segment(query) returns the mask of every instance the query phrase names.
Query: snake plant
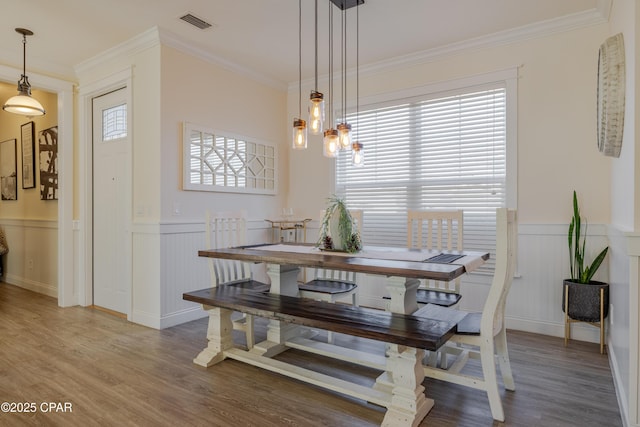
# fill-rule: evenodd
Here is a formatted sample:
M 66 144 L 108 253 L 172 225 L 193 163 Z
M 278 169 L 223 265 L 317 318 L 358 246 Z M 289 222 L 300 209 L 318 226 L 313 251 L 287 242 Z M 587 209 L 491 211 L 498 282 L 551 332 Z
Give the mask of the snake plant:
M 580 283 L 585 284 L 589 283 L 604 259 L 608 251 L 608 247 L 605 247 L 596 257 L 590 265 L 585 264 L 586 232 L 587 225 L 585 221 L 585 232 L 582 236 L 581 224 L 582 225 L 576 192 L 574 189 L 573 196 L 573 215 L 568 232 L 568 241 L 570 260 L 571 280 Z

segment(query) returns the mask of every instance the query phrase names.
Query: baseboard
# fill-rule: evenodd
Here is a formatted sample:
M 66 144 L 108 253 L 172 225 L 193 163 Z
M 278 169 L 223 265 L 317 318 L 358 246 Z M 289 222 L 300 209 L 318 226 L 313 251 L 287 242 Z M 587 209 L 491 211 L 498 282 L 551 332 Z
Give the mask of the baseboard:
M 58 291 L 56 286 L 27 279 L 17 276 L 8 274 L 4 276 L 4 281 L 9 284 L 38 293 L 46 295 L 58 299 Z
M 152 313 L 134 310 L 131 316 L 130 322 L 135 323 L 155 329 L 161 329 L 161 324 L 160 317 Z
M 628 397 L 625 393 L 625 389 L 622 380 L 617 363 L 617 358 L 615 354 L 615 350 L 613 346 L 608 346 L 607 350 L 609 362 L 617 398 L 623 426 L 628 427 L 640 427 L 640 424 L 630 424 L 628 416 Z
M 551 336 L 564 338 L 564 324 L 547 322 L 518 318 L 506 315 L 505 320 L 508 329 L 534 333 Z M 599 329 L 588 324 L 576 323 L 572 323 L 571 328 L 571 340 L 583 341 L 600 344 L 600 338 Z
M 160 322 L 160 329 L 168 328 L 174 326 L 196 320 L 200 319 L 207 316 L 207 313 L 199 306 L 195 307 L 172 313 L 161 317 Z

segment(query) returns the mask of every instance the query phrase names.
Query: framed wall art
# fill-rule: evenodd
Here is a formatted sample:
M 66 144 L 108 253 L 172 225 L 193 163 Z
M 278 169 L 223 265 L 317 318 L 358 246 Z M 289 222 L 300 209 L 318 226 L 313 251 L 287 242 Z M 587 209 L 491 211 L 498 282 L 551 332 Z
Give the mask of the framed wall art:
M 0 143 L 0 178 L 1 196 L 2 200 L 17 200 L 17 168 L 16 149 L 17 139 L 10 139 Z
M 32 121 L 21 125 L 21 140 L 22 162 L 22 188 L 25 189 L 35 188 L 36 185 L 35 180 L 35 155 L 34 157 L 35 147 L 34 122 Z
M 57 200 L 58 180 L 57 158 L 58 140 L 58 127 L 55 126 L 39 132 L 38 138 L 39 152 L 40 184 L 41 196 L 41 200 Z

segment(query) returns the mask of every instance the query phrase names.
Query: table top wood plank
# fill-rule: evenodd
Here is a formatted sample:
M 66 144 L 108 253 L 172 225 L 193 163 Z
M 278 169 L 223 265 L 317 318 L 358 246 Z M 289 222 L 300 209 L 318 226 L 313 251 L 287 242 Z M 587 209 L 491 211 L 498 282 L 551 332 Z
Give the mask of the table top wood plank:
M 199 256 L 251 262 L 259 262 L 306 267 L 331 269 L 389 276 L 397 276 L 409 278 L 428 279 L 444 281 L 450 281 L 465 273 L 464 265 L 454 264 L 433 263 L 416 261 L 406 261 L 394 259 L 378 259 L 359 257 L 357 253 L 347 256 L 343 254 L 339 255 L 320 251 L 312 253 L 304 253 L 269 250 L 263 250 L 259 248 L 265 244 L 241 247 L 201 250 L 197 252 Z M 420 249 L 388 248 L 390 252 L 417 251 Z M 489 254 L 476 253 L 484 259 L 488 259 Z M 315 246 L 312 244 L 303 244 L 307 246 Z

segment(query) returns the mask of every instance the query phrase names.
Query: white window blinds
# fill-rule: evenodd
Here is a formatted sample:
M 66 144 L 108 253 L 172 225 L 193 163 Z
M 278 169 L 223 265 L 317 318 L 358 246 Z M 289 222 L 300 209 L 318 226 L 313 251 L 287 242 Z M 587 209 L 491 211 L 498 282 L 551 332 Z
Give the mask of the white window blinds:
M 365 167 L 359 168 L 351 167 L 348 156 L 340 156 L 336 164 L 336 193 L 346 198 L 350 208 L 364 210 L 363 241 L 368 245 L 385 245 L 406 246 L 407 223 L 406 212 L 410 209 L 464 209 L 464 248 L 468 250 L 495 250 L 495 209 L 506 205 L 506 86 L 502 83 L 454 92 L 400 100 L 377 105 L 361 106 L 357 126 L 354 114 L 346 118 L 357 127 L 358 139 L 365 146 Z M 490 261 L 480 272 L 491 273 L 494 265 Z

